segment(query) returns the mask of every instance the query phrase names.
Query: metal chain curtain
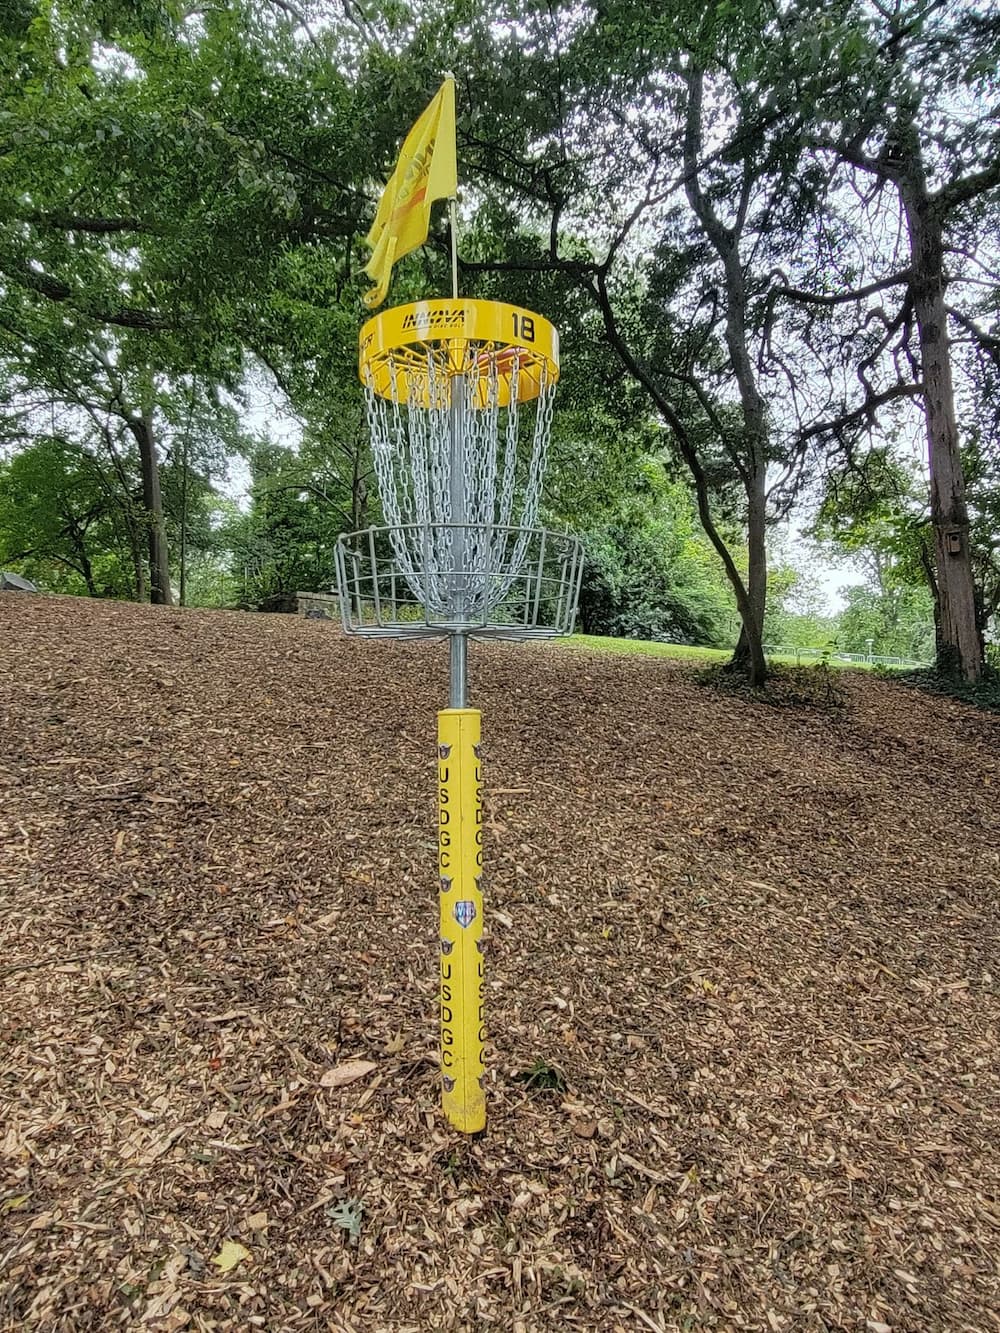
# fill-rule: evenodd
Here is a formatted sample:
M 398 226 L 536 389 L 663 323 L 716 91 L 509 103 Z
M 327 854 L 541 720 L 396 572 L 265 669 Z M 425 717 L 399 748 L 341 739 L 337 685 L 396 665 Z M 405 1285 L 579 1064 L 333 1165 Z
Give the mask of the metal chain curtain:
M 531 404 L 518 402 L 520 359 L 516 348 L 505 357 L 486 345 L 469 342 L 460 374 L 449 363 L 449 347 L 441 343 L 402 350 L 398 359 L 390 354 L 390 396 L 377 393 L 369 370 L 365 396 L 379 490 L 396 562 L 414 597 L 432 613 L 460 620 L 482 620 L 505 599 L 524 561 L 530 533 L 537 523 L 541 487 L 546 467 L 555 389 L 543 364 L 540 371 L 539 391 Z M 451 457 L 460 458 L 463 523 L 456 529 L 453 517 L 454 484 Z M 528 458 L 522 485 L 518 486 L 519 444 L 523 434 Z M 407 400 L 418 383 L 421 402 L 411 408 Z M 457 435 L 459 447 L 453 454 L 453 436 Z

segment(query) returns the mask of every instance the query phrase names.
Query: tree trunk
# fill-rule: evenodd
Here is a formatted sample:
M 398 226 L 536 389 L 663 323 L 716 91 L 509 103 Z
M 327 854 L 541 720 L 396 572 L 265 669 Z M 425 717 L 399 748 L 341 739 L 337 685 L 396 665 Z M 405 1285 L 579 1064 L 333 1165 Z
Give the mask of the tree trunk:
M 723 438 L 722 442 L 743 482 L 747 500 L 748 572 L 746 602 L 738 602 L 743 625 L 731 665 L 747 672 L 752 685 L 763 685 L 767 671 L 762 642 L 767 589 L 766 518 L 766 465 L 768 433 L 766 406 L 759 392 L 747 335 L 748 294 L 739 246 L 753 182 L 748 163 L 744 165 L 744 177 L 733 226 L 724 225 L 701 186 L 698 169 L 702 150 L 702 108 L 704 72 L 693 62 L 685 75 L 688 91 L 684 144 L 685 192 L 690 206 L 708 240 L 722 264 L 725 282 L 726 344 L 739 392 L 745 442 L 742 446 Z
M 733 659 L 737 667 L 749 662 L 752 684 L 762 684 L 766 676 L 766 663 L 760 643 L 760 634 L 754 636 L 752 627 L 756 623 L 747 586 L 727 545 L 712 517 L 709 482 L 694 443 L 678 413 L 649 371 L 631 351 L 618 326 L 603 274 L 599 274 L 594 286 L 589 289 L 601 312 L 608 340 L 631 376 L 645 388 L 655 406 L 671 430 L 680 455 L 688 469 L 694 482 L 696 506 L 702 528 L 719 557 L 732 587 L 742 625 L 741 641 L 749 625 L 748 647 L 742 662 L 738 650 Z
M 173 606 L 170 581 L 168 552 L 163 513 L 153 422 L 152 407 L 145 407 L 141 417 L 131 416 L 128 420 L 129 427 L 137 443 L 140 455 L 144 503 L 148 533 L 150 585 L 150 601 L 154 604 Z
M 763 644 L 763 637 L 767 581 L 765 468 L 760 466 L 748 491 L 748 568 L 746 613 L 743 617 L 740 635 L 732 659 L 733 667 L 747 672 L 752 685 L 762 685 L 766 679 L 767 667 Z
M 766 409 L 758 392 L 746 341 L 745 318 L 746 294 L 736 248 L 726 260 L 728 298 L 730 311 L 727 321 L 727 343 L 739 386 L 743 418 L 748 442 L 748 457 L 742 468 L 747 502 L 748 575 L 746 612 L 733 660 L 734 666 L 747 671 L 751 684 L 758 686 L 765 682 L 767 671 L 763 640 L 767 593 L 766 498 Z
M 973 682 L 982 677 L 984 654 L 978 624 L 970 555 L 969 523 L 955 409 L 945 298 L 943 224 L 928 190 L 916 135 L 903 135 L 901 145 L 904 157 L 898 185 L 908 227 L 912 267 L 911 288 L 920 341 L 930 480 L 930 505 L 937 576 L 937 662 L 939 671 Z
M 186 433 L 182 442 L 181 458 L 181 493 L 180 538 L 179 587 L 179 604 L 182 608 L 186 604 L 187 544 L 188 482 L 188 441 Z
M 115 497 L 116 502 L 121 510 L 128 541 L 128 550 L 133 572 L 133 599 L 138 602 L 145 601 L 145 574 L 142 551 L 143 542 L 137 515 L 139 504 L 132 492 L 131 481 L 115 446 L 110 429 L 104 431 L 105 441 L 114 472 L 119 481 L 120 491 Z
M 88 595 L 93 598 L 100 598 L 100 593 L 96 584 L 91 563 L 82 540 L 74 534 L 74 543 L 79 564 L 79 570 L 84 580 Z
M 76 558 L 76 563 L 65 561 L 68 565 L 78 571 L 84 580 L 88 596 L 98 599 L 100 595 L 94 577 L 92 565 L 86 549 L 86 535 L 87 521 L 81 524 L 73 514 L 65 514 L 66 525 L 64 530 L 70 541 Z

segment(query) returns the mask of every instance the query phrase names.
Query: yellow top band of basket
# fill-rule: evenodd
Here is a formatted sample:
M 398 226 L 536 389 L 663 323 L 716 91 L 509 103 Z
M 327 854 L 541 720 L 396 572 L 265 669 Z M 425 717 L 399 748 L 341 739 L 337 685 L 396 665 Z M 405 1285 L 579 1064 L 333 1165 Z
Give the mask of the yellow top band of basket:
M 535 313 L 506 303 L 468 299 L 427 300 L 390 309 L 365 322 L 359 337 L 359 375 L 376 394 L 415 406 L 429 407 L 428 352 L 443 380 L 459 376 L 473 381 L 473 406 L 483 406 L 488 401 L 490 376 L 495 370 L 499 405 L 508 405 L 515 379 L 519 403 L 536 397 L 544 385 L 553 385 L 559 378 L 559 336 L 553 324 Z

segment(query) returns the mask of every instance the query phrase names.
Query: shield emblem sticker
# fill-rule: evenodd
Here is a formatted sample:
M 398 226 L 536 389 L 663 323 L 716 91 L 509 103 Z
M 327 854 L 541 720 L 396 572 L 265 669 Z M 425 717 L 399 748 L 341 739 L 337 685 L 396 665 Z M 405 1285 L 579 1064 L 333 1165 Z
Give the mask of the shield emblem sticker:
M 461 900 L 455 904 L 454 911 L 454 916 L 459 925 L 466 929 L 476 918 L 476 910 L 475 903 L 470 900 Z

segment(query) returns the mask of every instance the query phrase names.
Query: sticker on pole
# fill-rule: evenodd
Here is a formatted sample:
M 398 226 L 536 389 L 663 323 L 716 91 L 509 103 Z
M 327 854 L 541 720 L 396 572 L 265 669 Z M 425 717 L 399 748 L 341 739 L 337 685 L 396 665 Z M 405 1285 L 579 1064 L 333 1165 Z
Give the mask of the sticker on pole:
M 461 927 L 466 928 L 475 920 L 477 914 L 475 903 L 470 900 L 461 900 L 455 904 L 453 913 L 455 919 Z

